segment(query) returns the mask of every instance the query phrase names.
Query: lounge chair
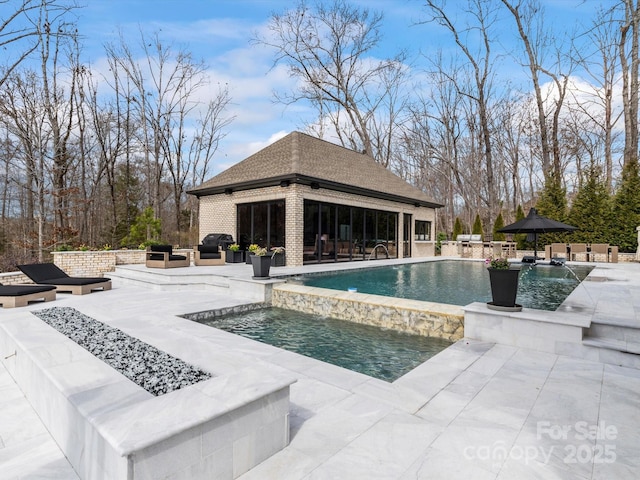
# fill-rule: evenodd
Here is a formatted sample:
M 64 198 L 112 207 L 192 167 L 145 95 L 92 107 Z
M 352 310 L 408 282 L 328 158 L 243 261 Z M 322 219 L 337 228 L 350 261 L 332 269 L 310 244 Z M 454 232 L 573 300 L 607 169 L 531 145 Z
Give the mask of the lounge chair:
M 219 245 L 203 245 L 194 246 L 194 265 L 199 266 L 207 266 L 224 265 L 226 262 L 226 252 L 220 249 Z
M 5 308 L 9 308 L 25 306 L 31 301 L 50 301 L 56 299 L 56 287 L 52 285 L 4 285 L 0 284 L 0 304 Z
M 104 277 L 73 277 L 68 275 L 53 263 L 43 263 L 41 264 L 34 264 L 18 265 L 18 268 L 35 283 L 41 285 L 54 285 L 57 292 L 69 292 L 75 295 L 81 295 L 90 293 L 95 290 L 102 290 L 106 291 L 111 289 L 111 279 Z
M 190 267 L 190 252 L 187 252 L 187 255 L 177 255 L 173 254 L 173 249 L 171 245 L 152 245 L 147 247 L 145 265 L 149 268 L 163 268 Z

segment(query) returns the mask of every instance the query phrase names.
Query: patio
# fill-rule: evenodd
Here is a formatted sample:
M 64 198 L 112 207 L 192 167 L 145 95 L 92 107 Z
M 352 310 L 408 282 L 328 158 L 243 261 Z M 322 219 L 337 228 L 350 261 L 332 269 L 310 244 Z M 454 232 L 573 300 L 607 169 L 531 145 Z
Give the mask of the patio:
M 640 404 L 640 370 L 513 346 L 463 339 L 392 384 L 387 383 L 182 319 L 178 314 L 230 307 L 248 301 L 231 294 L 203 289 L 183 295 L 122 283 L 114 276 L 114 289 L 80 297 L 58 295 L 55 306 L 70 306 L 195 365 L 215 371 L 248 367 L 257 361 L 291 373 L 298 381 L 291 386 L 290 445 L 239 478 L 246 479 L 421 478 L 465 479 L 556 478 L 568 479 L 635 478 L 640 464 L 640 419 L 636 413 Z M 0 368 L 0 468 L 3 478 L 36 477 L 63 479 L 78 478 L 5 368 Z M 572 314 L 589 319 L 637 328 L 640 323 L 640 275 L 637 264 L 601 264 L 592 275 L 609 280 L 584 282 L 572 298 Z M 30 310 L 50 307 L 50 303 L 3 312 L 1 323 L 31 316 Z M 251 273 L 246 267 L 198 267 L 223 268 L 231 276 Z M 271 273 L 297 273 L 317 267 L 279 268 Z M 1 351 L 3 363 L 11 352 Z M 626 343 L 639 345 L 639 336 Z

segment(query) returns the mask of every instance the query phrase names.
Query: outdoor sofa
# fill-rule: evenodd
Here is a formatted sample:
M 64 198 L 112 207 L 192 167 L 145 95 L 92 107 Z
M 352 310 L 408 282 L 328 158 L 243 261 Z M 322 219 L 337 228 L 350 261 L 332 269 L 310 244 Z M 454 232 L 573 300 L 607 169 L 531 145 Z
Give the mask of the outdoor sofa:
M 53 263 L 43 263 L 39 264 L 32 264 L 18 265 L 18 268 L 35 283 L 41 285 L 51 285 L 55 286 L 57 292 L 69 292 L 75 295 L 81 295 L 90 293 L 95 290 L 101 290 L 105 291 L 111 289 L 111 279 L 104 277 L 74 277 L 67 274 Z
M 177 255 L 173 253 L 173 247 L 170 245 L 152 245 L 147 247 L 145 265 L 149 268 L 161 268 L 190 267 L 190 252 L 186 252 L 186 255 Z
M 56 299 L 56 287 L 52 285 L 4 285 L 0 283 L 0 304 L 5 308 L 9 308 L 26 306 L 30 301 L 51 301 Z

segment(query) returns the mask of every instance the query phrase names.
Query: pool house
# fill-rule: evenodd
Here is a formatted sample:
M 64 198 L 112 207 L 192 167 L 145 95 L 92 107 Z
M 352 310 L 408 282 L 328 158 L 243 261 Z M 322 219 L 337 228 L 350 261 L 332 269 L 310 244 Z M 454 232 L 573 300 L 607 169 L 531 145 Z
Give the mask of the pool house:
M 212 178 L 189 192 L 199 198 L 200 207 L 200 239 L 210 233 L 231 234 L 243 250 L 253 243 L 268 248 L 285 246 L 286 266 L 297 266 L 316 263 L 358 261 L 376 258 L 430 257 L 435 254 L 434 228 L 437 208 L 443 206 L 368 156 L 300 132 L 293 132 Z

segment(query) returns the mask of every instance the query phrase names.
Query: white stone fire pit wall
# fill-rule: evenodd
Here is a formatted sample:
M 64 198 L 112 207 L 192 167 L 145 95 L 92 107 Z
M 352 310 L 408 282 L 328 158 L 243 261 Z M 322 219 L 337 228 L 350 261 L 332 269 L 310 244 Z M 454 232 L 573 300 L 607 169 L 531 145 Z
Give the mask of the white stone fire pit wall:
M 255 366 L 216 377 L 164 395 L 155 397 L 28 312 L 21 312 L 17 315 L 0 319 L 0 358 L 80 477 L 87 480 L 112 479 L 234 479 L 286 446 L 289 441 L 289 387 L 295 380 L 287 375 L 278 376 Z

